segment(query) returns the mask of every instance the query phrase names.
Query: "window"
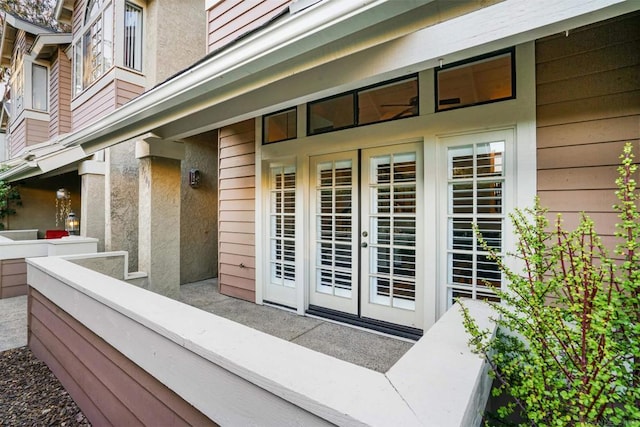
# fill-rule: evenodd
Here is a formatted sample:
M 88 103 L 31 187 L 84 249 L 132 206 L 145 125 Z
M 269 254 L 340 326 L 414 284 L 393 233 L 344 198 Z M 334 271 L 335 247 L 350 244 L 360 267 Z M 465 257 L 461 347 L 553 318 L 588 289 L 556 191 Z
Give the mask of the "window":
M 24 64 L 21 60 L 17 65 L 12 76 L 12 83 L 11 94 L 13 109 L 13 114 L 16 115 L 23 110 L 24 106 Z
M 279 166 L 270 168 L 270 275 L 272 284 L 295 288 L 295 217 L 296 177 L 295 166 Z
M 470 60 L 456 63 L 435 70 L 436 76 L 436 111 L 440 111 L 482 104 L 515 98 L 515 51 L 510 49 Z
M 139 71 L 142 71 L 142 9 L 139 7 L 127 2 L 125 6 L 124 49 L 124 54 L 123 63 L 125 67 Z
M 95 81 L 108 69 L 113 65 L 113 8 L 110 2 L 101 11 L 102 0 L 92 0 L 88 5 L 85 20 L 86 29 L 82 37 L 82 88 L 85 88 Z
M 308 134 L 312 135 L 342 129 L 403 118 L 417 116 L 419 112 L 418 82 L 417 75 L 396 80 L 389 81 L 370 87 L 365 88 L 313 102 L 308 104 Z
M 32 109 L 43 111 L 48 111 L 48 75 L 47 68 L 43 66 L 35 64 L 32 64 Z
M 505 174 L 504 166 L 505 146 L 504 141 L 453 147 L 448 149 L 447 273 L 448 301 L 450 305 L 455 298 L 462 297 L 497 300 L 493 289 L 502 287 L 502 276 L 496 262 L 490 259 L 474 234 L 473 224 L 476 224 L 488 246 L 500 254 L 503 249 L 503 233 L 505 220 L 504 209 L 504 196 Z
M 138 71 L 142 71 L 142 22 L 143 8 L 127 1 L 124 5 L 124 10 L 121 2 L 116 9 L 116 2 L 100 0 L 90 0 L 87 5 L 83 30 L 81 34 L 73 43 L 73 87 L 74 95 L 78 94 L 95 82 L 117 63 L 127 68 Z M 114 49 L 115 11 L 118 11 L 119 19 L 124 21 L 123 35 L 116 38 L 123 49 Z M 114 56 L 116 51 L 120 53 L 118 59 Z
M 297 138 L 297 112 L 296 107 L 288 110 L 264 116 L 263 121 L 263 143 L 266 144 Z

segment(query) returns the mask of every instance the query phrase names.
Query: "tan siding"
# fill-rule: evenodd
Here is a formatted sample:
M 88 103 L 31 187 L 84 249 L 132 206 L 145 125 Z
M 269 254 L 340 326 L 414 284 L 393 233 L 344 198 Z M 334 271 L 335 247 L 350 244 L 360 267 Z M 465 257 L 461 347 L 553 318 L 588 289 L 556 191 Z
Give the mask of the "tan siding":
M 132 362 L 37 291 L 29 289 L 29 345 L 36 356 L 47 364 L 82 410 L 93 425 L 215 425 L 214 423 L 161 383 Z
M 219 138 L 219 211 L 218 237 L 219 241 L 219 281 L 221 293 L 251 301 L 255 300 L 255 211 L 255 150 L 254 146 L 255 132 L 253 119 L 220 129 Z
M 570 227 L 576 225 L 579 212 L 585 212 L 596 220 L 596 227 L 606 244 L 612 245 L 617 217 L 612 207 L 617 200 L 614 193 L 616 170 L 625 141 L 633 141 L 637 159 L 640 154 L 640 13 L 635 13 L 591 26 L 572 30 L 568 37 L 561 35 L 537 41 L 536 45 L 538 194 L 543 205 L 549 208 L 552 213 L 563 213 L 565 224 Z
M 72 113 L 73 125 L 73 131 L 77 130 L 82 127 L 95 121 L 116 109 L 115 89 L 116 85 L 115 81 L 113 81 L 84 103 L 76 108 Z
M 83 24 L 84 18 L 84 13 L 86 6 L 87 0 L 76 0 L 74 4 L 74 10 L 72 20 L 72 32 L 74 37 L 81 32 Z
M 258 2 L 253 1 L 231 0 L 226 0 L 217 4 L 207 12 L 208 20 L 208 53 L 219 49 L 245 34 L 265 24 L 284 10 L 290 2 L 290 0 L 269 0 Z
M 26 264 L 24 259 L 9 259 L 0 261 L 0 299 L 13 297 L 27 294 L 27 285 Z

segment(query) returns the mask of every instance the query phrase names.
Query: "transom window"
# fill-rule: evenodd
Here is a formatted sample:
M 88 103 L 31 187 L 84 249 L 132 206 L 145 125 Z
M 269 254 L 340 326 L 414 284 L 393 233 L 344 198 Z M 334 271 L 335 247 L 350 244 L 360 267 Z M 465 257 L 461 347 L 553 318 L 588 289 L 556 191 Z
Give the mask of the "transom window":
M 494 289 L 502 287 L 502 276 L 496 262 L 488 258 L 488 252 L 483 249 L 475 235 L 472 225 L 476 224 L 488 246 L 498 253 L 503 252 L 503 235 L 505 219 L 504 208 L 504 196 L 505 174 L 504 166 L 505 146 L 504 141 L 485 143 L 448 148 L 448 191 L 447 286 L 449 291 L 448 304 L 452 303 L 455 298 L 462 297 L 485 299 L 496 299 Z
M 418 78 L 414 75 L 345 93 L 309 103 L 307 127 L 309 135 L 318 134 L 358 126 L 415 116 L 419 115 Z
M 295 107 L 290 109 L 264 116 L 263 121 L 263 144 L 272 143 L 297 138 L 297 110 Z
M 74 95 L 79 94 L 97 80 L 115 65 L 114 48 L 116 42 L 123 45 L 121 62 L 122 66 L 138 71 L 142 71 L 142 9 L 134 4 L 126 2 L 123 9 L 117 9 L 115 2 L 100 0 L 90 0 L 85 11 L 84 27 L 80 37 L 74 41 L 73 66 L 73 85 Z M 124 33 L 121 38 L 114 36 L 115 20 L 115 10 L 119 10 L 120 21 L 124 20 Z
M 498 52 L 455 63 L 435 69 L 436 77 L 436 111 L 441 111 L 511 99 L 515 98 L 515 53 L 513 49 Z

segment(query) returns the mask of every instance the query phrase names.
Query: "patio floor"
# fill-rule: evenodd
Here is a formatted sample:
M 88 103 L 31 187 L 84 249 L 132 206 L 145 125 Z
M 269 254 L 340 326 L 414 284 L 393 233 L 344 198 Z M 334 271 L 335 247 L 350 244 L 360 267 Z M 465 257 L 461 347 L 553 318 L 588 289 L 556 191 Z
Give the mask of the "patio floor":
M 412 347 L 413 342 L 381 335 L 352 327 L 316 318 L 298 315 L 283 309 L 259 305 L 223 295 L 218 292 L 217 279 L 210 279 L 182 285 L 180 298 L 183 302 L 203 310 L 308 348 L 379 372 L 386 372 L 403 355 Z

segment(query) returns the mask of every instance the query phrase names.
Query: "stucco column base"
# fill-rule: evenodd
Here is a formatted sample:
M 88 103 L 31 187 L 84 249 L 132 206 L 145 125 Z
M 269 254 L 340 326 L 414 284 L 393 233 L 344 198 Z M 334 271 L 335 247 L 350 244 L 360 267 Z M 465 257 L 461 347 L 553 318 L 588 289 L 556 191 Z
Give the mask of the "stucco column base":
M 180 281 L 180 178 L 181 159 L 174 158 L 184 156 L 184 144 L 165 141 L 158 141 L 151 143 L 137 141 L 136 156 L 139 160 L 139 231 L 138 254 L 139 270 L 148 273 L 148 290 L 173 298 L 179 297 Z M 158 154 L 163 154 L 168 157 L 159 157 Z
M 98 238 L 98 243 L 97 248 L 98 252 L 103 252 L 105 247 L 105 165 L 103 161 L 89 160 L 81 163 L 78 172 L 81 177 L 81 193 L 80 234 L 87 237 Z

